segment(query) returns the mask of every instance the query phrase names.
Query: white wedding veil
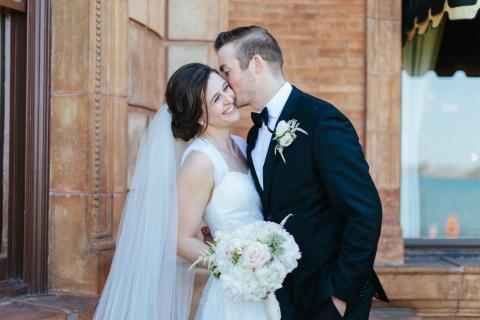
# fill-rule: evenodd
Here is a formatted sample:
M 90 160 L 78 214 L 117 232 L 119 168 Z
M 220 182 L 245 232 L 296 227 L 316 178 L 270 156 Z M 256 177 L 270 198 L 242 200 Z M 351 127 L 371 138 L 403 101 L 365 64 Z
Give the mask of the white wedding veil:
M 124 208 L 116 248 L 109 275 L 93 318 L 99 320 L 184 320 L 188 319 L 194 282 L 194 270 L 188 271 L 189 264 L 176 256 L 178 214 L 177 203 L 177 175 L 179 168 L 179 159 L 184 149 L 184 144 L 174 139 L 171 127 L 171 117 L 168 107 L 164 104 L 153 118 L 145 134 L 139 151 L 134 175 Z

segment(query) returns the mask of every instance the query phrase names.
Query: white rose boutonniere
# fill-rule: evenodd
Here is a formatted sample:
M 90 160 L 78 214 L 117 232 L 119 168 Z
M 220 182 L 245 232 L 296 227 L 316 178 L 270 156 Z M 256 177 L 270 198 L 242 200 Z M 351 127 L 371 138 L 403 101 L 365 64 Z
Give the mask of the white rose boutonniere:
M 283 154 L 283 149 L 291 145 L 297 137 L 297 132 L 300 132 L 306 135 L 309 135 L 306 131 L 299 127 L 298 120 L 292 119 L 288 121 L 283 120 L 278 123 L 274 133 L 274 137 L 273 140 L 276 141 L 275 151 L 274 149 L 275 154 L 279 153 L 284 163 L 286 163 L 285 158 Z

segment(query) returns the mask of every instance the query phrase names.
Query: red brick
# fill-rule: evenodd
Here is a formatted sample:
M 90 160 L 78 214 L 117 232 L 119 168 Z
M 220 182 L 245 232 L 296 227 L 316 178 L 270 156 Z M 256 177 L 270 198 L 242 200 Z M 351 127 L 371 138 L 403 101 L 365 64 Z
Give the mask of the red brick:
M 301 89 L 322 99 L 328 100 L 342 110 L 355 111 L 355 118 L 353 120 L 363 140 L 365 124 L 365 42 L 366 14 L 365 1 L 359 0 L 312 0 L 282 1 L 264 0 L 230 0 L 229 5 L 229 28 L 247 25 L 256 24 L 264 26 L 276 37 L 284 53 L 285 65 L 284 71 L 287 79 Z M 240 131 L 244 130 L 248 120 L 242 120 L 239 126 Z

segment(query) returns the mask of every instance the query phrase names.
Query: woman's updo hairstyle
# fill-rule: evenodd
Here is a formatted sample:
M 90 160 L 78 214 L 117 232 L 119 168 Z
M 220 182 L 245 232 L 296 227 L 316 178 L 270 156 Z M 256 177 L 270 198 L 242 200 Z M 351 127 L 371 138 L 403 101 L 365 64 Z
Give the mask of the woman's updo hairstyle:
M 206 106 L 206 91 L 209 77 L 212 72 L 218 73 L 216 70 L 206 65 L 198 63 L 190 63 L 179 68 L 170 78 L 167 85 L 166 94 L 166 100 L 172 116 L 172 130 L 174 137 L 185 141 L 189 141 L 199 135 L 205 129 L 208 124 L 208 116 L 205 124 L 201 125 L 200 120 Z

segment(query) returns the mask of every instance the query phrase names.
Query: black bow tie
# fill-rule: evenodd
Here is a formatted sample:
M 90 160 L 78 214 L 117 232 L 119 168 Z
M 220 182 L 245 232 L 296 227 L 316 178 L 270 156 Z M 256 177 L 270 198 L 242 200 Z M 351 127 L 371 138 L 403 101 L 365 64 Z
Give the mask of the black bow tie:
M 251 113 L 251 117 L 255 127 L 260 128 L 261 128 L 264 123 L 267 127 L 268 128 L 269 117 L 268 113 L 268 109 L 266 106 L 260 113 L 254 112 Z

